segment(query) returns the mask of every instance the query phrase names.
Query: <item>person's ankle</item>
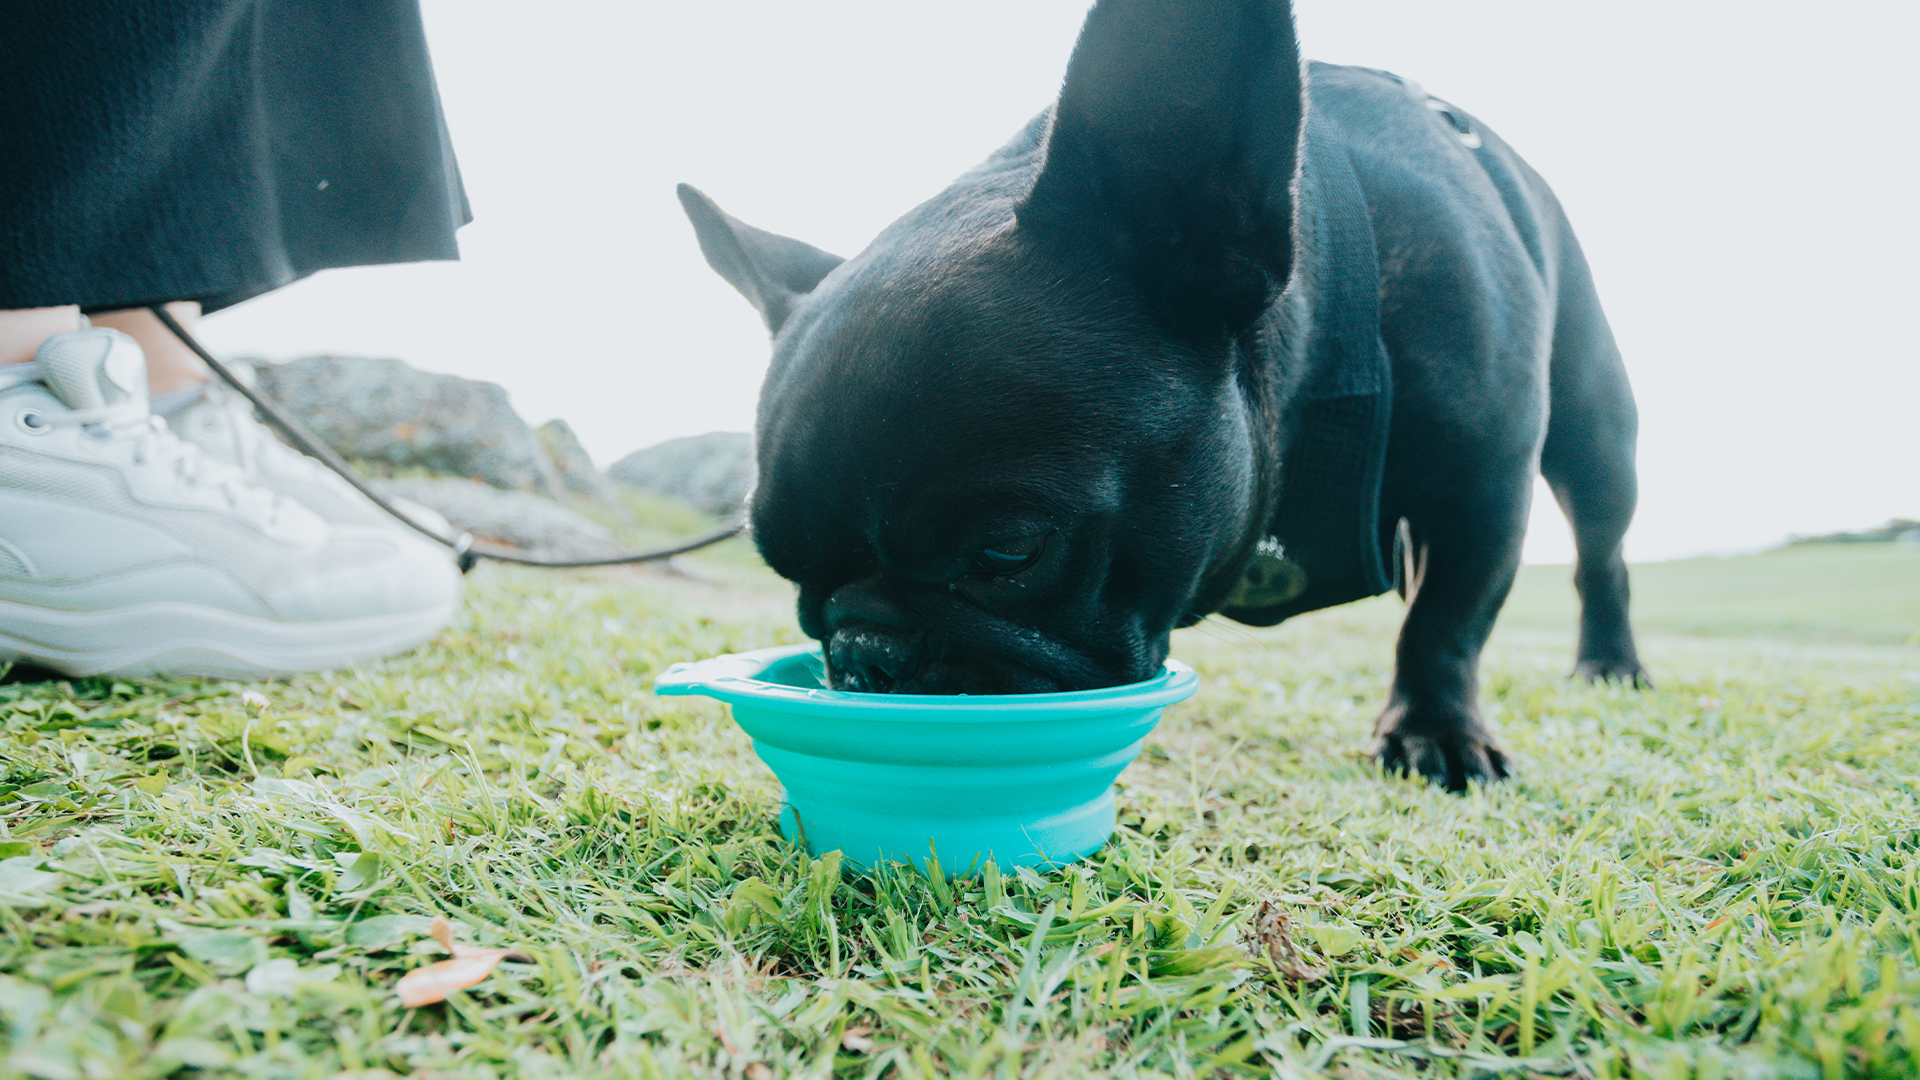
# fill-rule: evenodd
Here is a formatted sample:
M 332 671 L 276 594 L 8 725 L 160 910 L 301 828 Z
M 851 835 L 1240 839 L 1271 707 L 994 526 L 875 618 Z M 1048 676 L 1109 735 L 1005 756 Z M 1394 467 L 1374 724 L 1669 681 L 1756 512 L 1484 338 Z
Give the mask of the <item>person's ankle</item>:
M 149 389 L 154 396 L 195 388 L 207 382 L 209 374 L 203 363 L 146 308 L 130 308 L 95 313 L 91 317 L 92 325 L 109 327 L 127 334 L 139 344 L 146 358 Z M 166 304 L 167 311 L 184 327 L 190 327 L 199 316 L 199 302 L 181 301 Z
M 49 337 L 77 329 L 84 325 L 77 305 L 49 308 L 0 310 L 0 367 L 33 362 L 39 345 Z

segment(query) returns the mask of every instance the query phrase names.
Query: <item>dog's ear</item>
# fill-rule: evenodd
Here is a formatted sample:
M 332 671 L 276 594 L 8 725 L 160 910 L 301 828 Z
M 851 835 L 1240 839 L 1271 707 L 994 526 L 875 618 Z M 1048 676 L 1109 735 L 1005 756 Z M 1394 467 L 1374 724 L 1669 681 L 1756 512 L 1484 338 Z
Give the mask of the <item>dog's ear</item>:
M 844 259 L 799 241 L 756 228 L 727 215 L 710 198 L 690 185 L 679 184 L 677 194 L 694 227 L 702 251 L 710 266 L 748 299 L 761 314 L 771 333 L 777 333 L 799 298 L 812 291 Z
M 1286 0 L 1100 0 L 1091 11 L 1076 44 L 1048 132 L 1044 165 L 1018 216 L 1022 226 L 1075 243 L 1090 240 L 1113 255 L 1159 316 L 1176 330 L 1203 335 L 1236 334 L 1251 324 L 1284 286 L 1292 265 L 1293 191 L 1305 114 L 1304 74 Z

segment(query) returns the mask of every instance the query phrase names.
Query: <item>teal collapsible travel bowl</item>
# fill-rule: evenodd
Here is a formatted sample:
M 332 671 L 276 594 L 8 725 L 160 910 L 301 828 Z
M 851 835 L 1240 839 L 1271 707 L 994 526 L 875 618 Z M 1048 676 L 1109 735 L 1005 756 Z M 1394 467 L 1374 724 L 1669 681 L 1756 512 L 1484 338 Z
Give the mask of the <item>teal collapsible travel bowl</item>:
M 885 861 L 910 862 L 924 870 L 932 853 L 947 874 L 970 872 L 991 860 L 1007 871 L 1020 866 L 1048 868 L 1078 861 L 1104 845 L 1116 823 L 1113 780 L 1138 754 L 1165 706 L 1193 695 L 1199 682 L 1190 668 L 1170 660 L 1156 678 L 1127 685 L 1084 691 L 1014 695 L 912 695 L 852 693 L 823 688 L 819 647 L 800 644 L 674 665 L 656 679 L 654 689 L 662 695 L 704 695 L 724 701 L 786 790 L 780 831 L 815 855 L 836 850 L 861 868 Z

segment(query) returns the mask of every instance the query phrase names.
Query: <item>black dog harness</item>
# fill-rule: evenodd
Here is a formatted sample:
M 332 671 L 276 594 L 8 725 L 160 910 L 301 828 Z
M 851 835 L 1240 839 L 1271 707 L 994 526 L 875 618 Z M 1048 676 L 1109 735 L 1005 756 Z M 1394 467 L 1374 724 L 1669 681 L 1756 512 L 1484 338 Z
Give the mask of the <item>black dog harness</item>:
M 1262 543 L 1239 589 L 1228 600 L 1221 613 L 1249 625 L 1274 625 L 1292 616 L 1377 595 L 1396 587 L 1388 557 L 1396 540 L 1380 524 L 1380 498 L 1392 404 L 1391 366 L 1380 332 L 1379 269 L 1368 207 L 1345 143 L 1310 111 L 1302 173 L 1302 209 L 1311 216 L 1318 275 L 1311 307 L 1312 334 L 1306 358 L 1310 367 L 1292 441 L 1282 463 L 1282 491 L 1269 539 Z M 1363 69 L 1399 84 L 1408 96 L 1436 114 L 1467 150 L 1479 151 L 1484 141 L 1466 113 L 1427 93 L 1418 83 L 1382 70 Z
M 1298 408 L 1295 433 L 1283 459 L 1281 497 L 1271 527 L 1272 539 L 1262 544 L 1241 588 L 1227 602 L 1221 613 L 1249 625 L 1272 625 L 1298 614 L 1377 595 L 1393 587 L 1378 517 L 1392 400 L 1391 367 L 1380 333 L 1379 270 L 1368 208 L 1345 144 L 1310 112 L 1302 174 L 1301 213 L 1311 215 L 1318 277 L 1311 307 L 1312 334 L 1305 357 L 1310 368 Z

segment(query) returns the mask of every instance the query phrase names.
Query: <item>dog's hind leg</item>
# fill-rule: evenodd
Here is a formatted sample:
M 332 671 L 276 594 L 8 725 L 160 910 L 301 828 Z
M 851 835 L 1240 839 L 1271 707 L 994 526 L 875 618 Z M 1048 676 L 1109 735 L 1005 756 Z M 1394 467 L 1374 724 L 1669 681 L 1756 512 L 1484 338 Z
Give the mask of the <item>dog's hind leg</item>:
M 1624 367 L 1596 295 L 1588 268 L 1572 233 L 1563 226 L 1559 296 L 1550 367 L 1550 413 L 1540 468 L 1573 530 L 1577 557 L 1573 579 L 1582 604 L 1575 676 L 1591 680 L 1619 680 L 1638 685 L 1651 684 L 1637 656 L 1629 618 L 1629 581 L 1621 544 L 1634 512 L 1638 490 L 1634 463 L 1637 414 Z

